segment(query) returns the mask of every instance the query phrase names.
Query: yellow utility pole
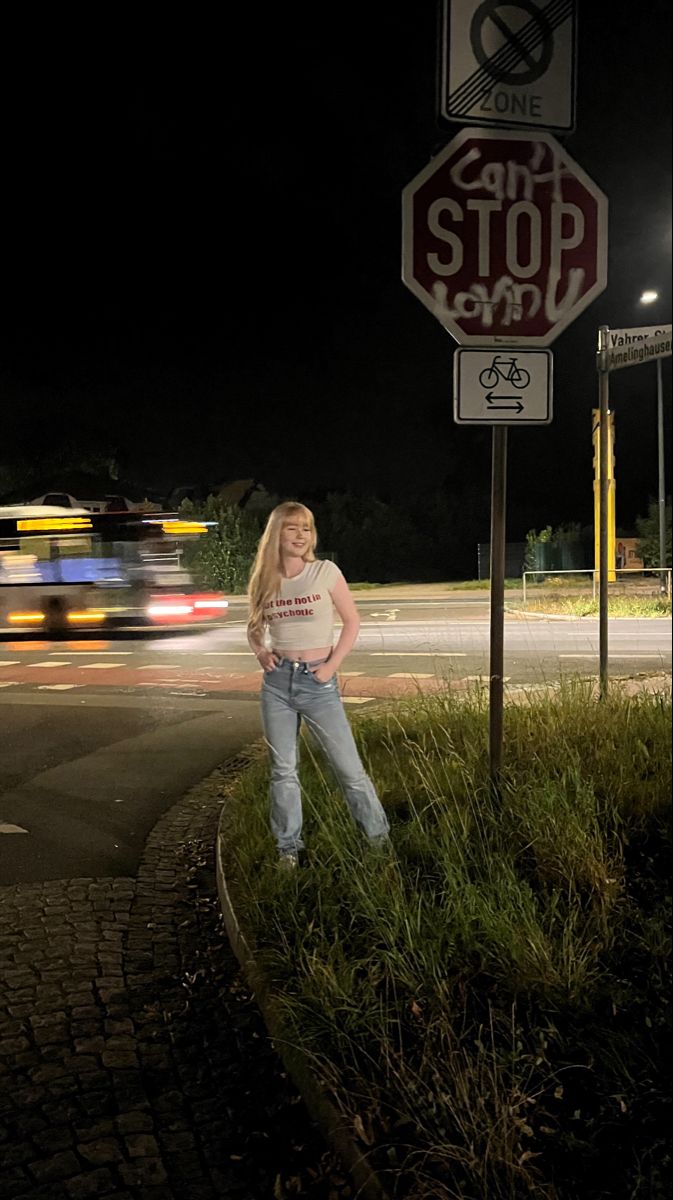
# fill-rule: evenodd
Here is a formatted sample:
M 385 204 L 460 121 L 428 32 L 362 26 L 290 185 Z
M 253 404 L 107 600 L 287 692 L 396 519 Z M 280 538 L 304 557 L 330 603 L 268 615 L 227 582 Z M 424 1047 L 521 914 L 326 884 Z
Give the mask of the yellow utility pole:
M 616 510 L 615 497 L 616 483 L 615 479 L 614 428 L 614 413 L 610 411 L 608 415 L 608 467 L 607 471 L 608 487 L 608 508 L 607 512 L 608 528 L 607 550 L 608 554 L 608 581 L 613 583 L 616 579 Z M 600 579 L 600 457 L 599 450 L 600 428 L 600 409 L 592 409 L 592 429 L 594 480 L 594 489 L 595 569 Z

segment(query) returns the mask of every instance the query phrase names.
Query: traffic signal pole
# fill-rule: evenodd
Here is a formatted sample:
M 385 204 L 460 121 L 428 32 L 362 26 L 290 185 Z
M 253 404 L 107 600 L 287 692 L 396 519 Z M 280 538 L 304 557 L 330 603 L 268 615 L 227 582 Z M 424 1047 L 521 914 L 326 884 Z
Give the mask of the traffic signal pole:
M 664 435 L 663 390 L 662 359 L 658 358 L 656 363 L 657 377 L 657 429 L 658 451 L 658 505 L 659 527 L 659 565 L 661 570 L 660 579 L 660 590 L 663 595 L 667 590 L 666 573 L 665 569 L 667 565 L 666 542 L 666 507 Z
M 492 432 L 491 523 L 490 601 L 489 734 L 489 757 L 491 786 L 495 794 L 499 796 L 503 756 L 504 655 L 504 586 L 505 572 L 507 425 L 493 425 Z
M 599 330 L 598 357 L 597 362 L 599 378 L 599 591 L 599 694 L 601 699 L 606 698 L 608 687 L 608 493 L 609 489 L 608 452 L 609 370 L 607 358 L 609 326 L 602 326 Z

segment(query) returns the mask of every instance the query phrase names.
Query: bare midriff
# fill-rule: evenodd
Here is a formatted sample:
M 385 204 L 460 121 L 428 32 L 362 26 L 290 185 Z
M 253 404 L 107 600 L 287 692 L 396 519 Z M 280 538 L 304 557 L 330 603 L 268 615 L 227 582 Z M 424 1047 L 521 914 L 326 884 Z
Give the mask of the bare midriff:
M 299 650 L 278 650 L 274 648 L 272 652 L 282 658 L 292 661 L 310 662 L 328 658 L 332 651 L 332 646 L 322 648 Z

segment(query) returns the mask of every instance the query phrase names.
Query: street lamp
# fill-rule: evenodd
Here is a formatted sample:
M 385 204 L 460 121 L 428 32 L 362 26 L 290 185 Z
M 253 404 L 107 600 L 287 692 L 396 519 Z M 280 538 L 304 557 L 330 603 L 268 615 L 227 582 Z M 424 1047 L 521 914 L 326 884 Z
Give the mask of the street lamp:
M 662 592 L 666 590 L 666 546 L 665 513 L 666 502 L 665 491 L 664 436 L 662 359 L 658 357 L 656 361 L 657 379 L 657 418 L 658 440 L 658 500 L 659 522 L 659 553 L 661 574 L 660 579 L 660 588 Z M 657 301 L 659 297 L 657 290 L 649 289 L 642 292 L 640 299 L 640 305 L 648 305 Z

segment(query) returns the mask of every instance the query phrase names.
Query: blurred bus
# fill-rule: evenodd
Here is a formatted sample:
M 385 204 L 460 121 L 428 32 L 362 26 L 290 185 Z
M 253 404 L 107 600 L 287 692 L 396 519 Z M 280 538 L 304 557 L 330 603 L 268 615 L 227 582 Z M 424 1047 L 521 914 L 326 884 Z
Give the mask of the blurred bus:
M 185 543 L 207 533 L 206 522 L 181 520 L 175 513 L 92 513 L 85 510 L 41 505 L 0 507 L 0 635 L 31 631 L 47 634 L 60 634 L 88 629 L 131 630 L 203 628 L 220 622 L 227 616 L 228 602 L 221 593 L 199 591 L 180 561 Z

